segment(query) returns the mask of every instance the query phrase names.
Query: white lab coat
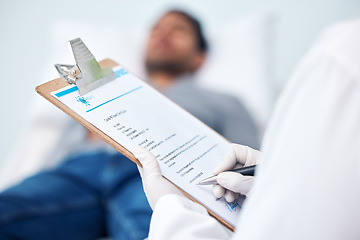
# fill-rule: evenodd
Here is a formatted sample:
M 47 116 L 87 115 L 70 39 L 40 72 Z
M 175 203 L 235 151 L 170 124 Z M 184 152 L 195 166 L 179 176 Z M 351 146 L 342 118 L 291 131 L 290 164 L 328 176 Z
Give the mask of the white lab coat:
M 360 20 L 336 24 L 325 32 L 301 63 L 279 100 L 263 142 L 261 164 L 257 171 L 257 176 L 251 193 L 243 207 L 236 231 L 232 235 L 206 213 L 201 206 L 177 195 L 166 195 L 159 200 L 154 210 L 148 239 L 187 239 L 239 239 L 243 240 L 272 239 L 280 240 L 339 239 L 360 239 L 360 70 Z

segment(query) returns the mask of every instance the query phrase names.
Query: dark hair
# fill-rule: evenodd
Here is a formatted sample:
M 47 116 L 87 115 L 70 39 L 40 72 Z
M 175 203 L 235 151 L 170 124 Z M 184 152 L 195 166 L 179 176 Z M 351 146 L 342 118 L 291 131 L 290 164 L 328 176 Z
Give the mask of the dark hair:
M 200 22 L 194 17 L 191 15 L 181 10 L 177 10 L 175 9 L 167 12 L 166 14 L 170 14 L 173 13 L 178 14 L 186 18 L 189 22 L 195 31 L 196 36 L 197 40 L 197 48 L 202 52 L 207 52 L 208 48 L 208 44 L 206 39 L 205 38 Z

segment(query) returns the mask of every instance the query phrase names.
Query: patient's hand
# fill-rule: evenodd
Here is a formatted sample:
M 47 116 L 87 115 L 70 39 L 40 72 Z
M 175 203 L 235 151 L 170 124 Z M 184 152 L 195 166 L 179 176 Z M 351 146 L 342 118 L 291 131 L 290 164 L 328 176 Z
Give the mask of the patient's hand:
M 87 129 L 87 133 L 86 140 L 92 143 L 98 142 L 102 141 L 95 133 L 88 130 Z

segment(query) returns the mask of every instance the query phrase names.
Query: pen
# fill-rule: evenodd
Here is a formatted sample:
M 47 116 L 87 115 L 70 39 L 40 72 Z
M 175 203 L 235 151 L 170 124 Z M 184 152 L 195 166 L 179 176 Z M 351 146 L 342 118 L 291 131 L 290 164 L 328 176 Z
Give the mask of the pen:
M 228 171 L 231 172 L 235 172 L 239 173 L 243 175 L 252 176 L 254 176 L 256 165 L 251 165 L 253 166 L 244 167 L 236 169 L 230 170 Z M 197 183 L 196 185 L 213 185 L 217 184 L 217 179 L 216 181 L 217 176 L 213 176 L 208 178 L 207 178 Z

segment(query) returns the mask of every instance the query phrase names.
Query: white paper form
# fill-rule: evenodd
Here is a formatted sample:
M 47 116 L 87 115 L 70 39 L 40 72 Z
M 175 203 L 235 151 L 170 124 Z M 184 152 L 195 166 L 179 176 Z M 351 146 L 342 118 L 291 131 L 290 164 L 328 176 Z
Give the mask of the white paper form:
M 228 141 L 147 84 L 122 68 L 114 68 L 117 78 L 83 96 L 79 96 L 76 86 L 70 86 L 51 93 L 56 98 L 78 114 L 131 152 L 136 146 L 141 146 L 151 151 L 157 157 L 163 176 L 185 191 L 229 223 L 235 226 L 243 198 L 233 203 L 228 203 L 223 199 L 216 200 L 212 193 L 212 186 L 199 186 L 195 184 L 203 179 L 212 175 L 212 171 L 222 159 L 229 145 Z

